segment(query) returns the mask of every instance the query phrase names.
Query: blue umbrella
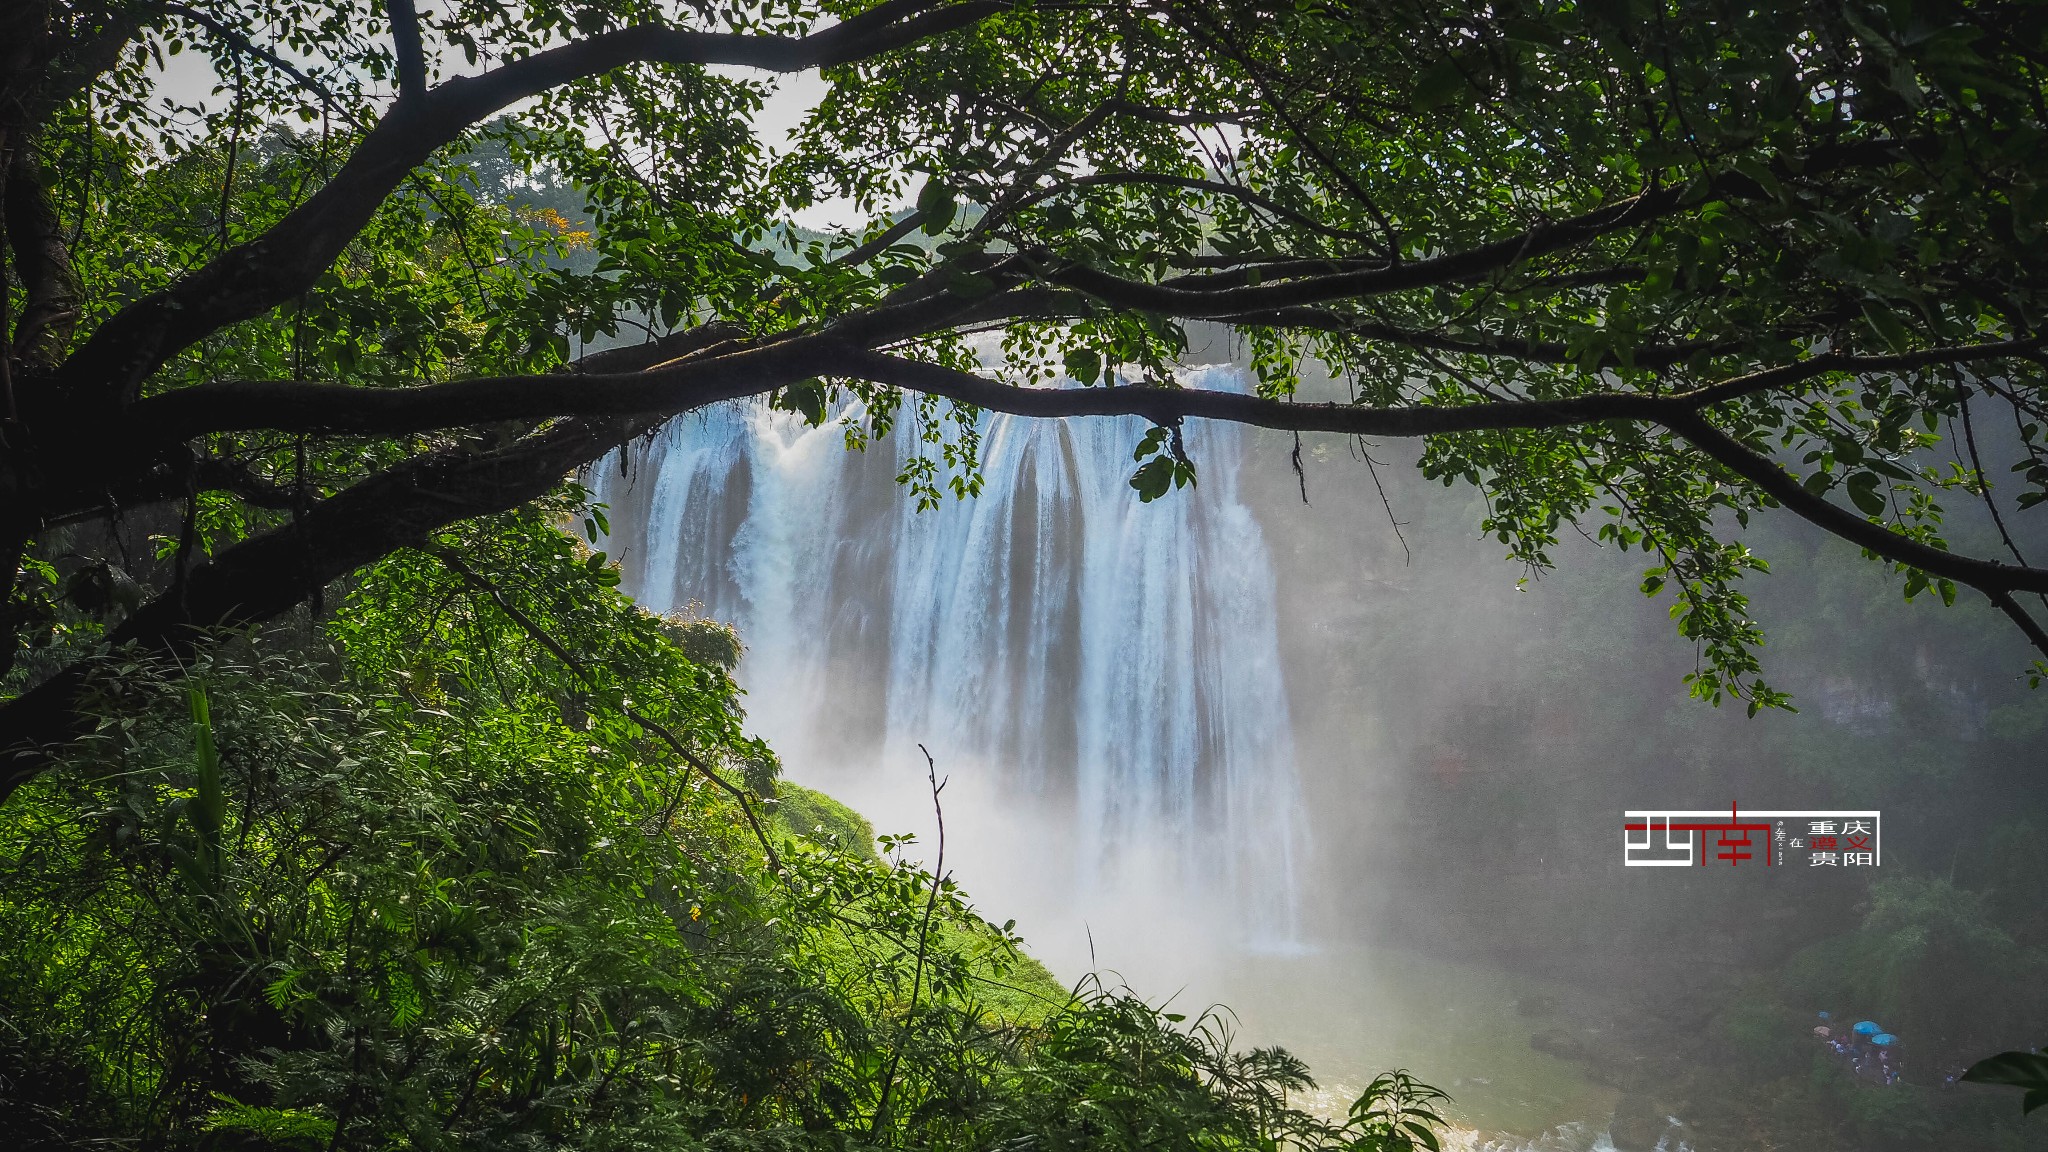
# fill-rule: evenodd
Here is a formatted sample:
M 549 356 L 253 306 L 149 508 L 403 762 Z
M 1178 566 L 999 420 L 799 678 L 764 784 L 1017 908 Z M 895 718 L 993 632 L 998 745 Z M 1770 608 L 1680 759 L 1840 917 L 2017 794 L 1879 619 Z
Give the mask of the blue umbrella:
M 1895 1042 L 1896 1038 L 1894 1035 L 1887 1033 L 1879 1033 L 1871 1037 L 1871 1043 L 1875 1045 L 1889 1045 Z
M 1864 1035 L 1874 1035 L 1883 1031 L 1875 1021 L 1865 1020 L 1856 1023 L 1852 1028 L 1856 1033 Z
M 1818 1014 L 1818 1018 L 1825 1020 L 1831 1018 L 1831 1013 L 1824 1011 L 1820 1011 Z

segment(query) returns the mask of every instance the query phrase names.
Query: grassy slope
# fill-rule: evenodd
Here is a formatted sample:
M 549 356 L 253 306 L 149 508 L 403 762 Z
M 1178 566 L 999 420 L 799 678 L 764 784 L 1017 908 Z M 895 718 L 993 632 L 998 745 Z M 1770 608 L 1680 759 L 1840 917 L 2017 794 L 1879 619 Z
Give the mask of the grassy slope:
M 880 860 L 871 823 L 857 812 L 825 794 L 783 781 L 778 781 L 772 819 L 780 832 Z M 1037 1022 L 1071 999 L 1071 994 L 1039 960 L 1020 953 L 1001 982 L 987 981 L 982 986 L 984 1003 L 991 1013 L 1006 1020 L 1022 1023 Z M 957 926 L 940 924 L 937 944 L 953 951 L 971 953 L 987 950 L 989 944 Z

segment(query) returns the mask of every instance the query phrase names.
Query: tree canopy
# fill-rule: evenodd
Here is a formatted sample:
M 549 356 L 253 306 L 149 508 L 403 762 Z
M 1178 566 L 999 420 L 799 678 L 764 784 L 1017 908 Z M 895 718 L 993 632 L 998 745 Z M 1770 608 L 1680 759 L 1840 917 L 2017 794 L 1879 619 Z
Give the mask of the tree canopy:
M 975 490 L 974 413 L 1143 416 L 1161 425 L 1132 481 L 1148 499 L 1198 475 L 1173 432 L 1189 417 L 1370 437 L 1425 437 L 1424 470 L 1486 491 L 1486 525 L 1517 561 L 1541 569 L 1567 525 L 1646 554 L 1646 579 L 1703 654 L 1693 693 L 1773 706 L 1740 578 L 1761 566 L 1741 528 L 1765 509 L 1801 517 L 1901 571 L 1907 596 L 1977 589 L 2048 655 L 2048 634 L 2022 599 L 2048 593 L 2009 520 L 2048 495 L 2040 432 L 2048 15 L 2019 3 L 1666 4 L 1640 0 L 1510 3 L 976 0 L 385 4 L 8 2 L 0 74 L 9 343 L 0 382 L 1 670 L 60 641 L 58 572 L 38 550 L 59 527 L 172 507 L 171 578 L 105 631 L 108 643 L 185 658 L 205 631 L 277 619 L 369 563 L 557 491 L 565 476 L 694 407 L 756 395 L 823 421 L 843 394 L 866 400 L 854 439 L 910 425 L 924 450 L 906 477 L 925 494 Z M 10 790 L 87 729 L 88 645 L 0 707 Z M 1257 387 L 1243 396 L 1182 387 L 1175 367 L 1195 324 L 1227 325 L 1249 350 Z M 815 69 L 829 87 L 787 149 L 770 155 L 754 131 L 772 76 Z M 1948 546 L 1944 502 L 1985 503 L 1996 530 L 1979 553 Z M 864 224 L 811 234 L 789 220 L 826 199 L 850 203 Z M 568 212 L 521 197 L 538 172 L 579 192 Z M 196 57 L 216 91 L 195 105 L 167 80 Z M 1349 403 L 1297 398 L 1310 370 L 1344 382 Z

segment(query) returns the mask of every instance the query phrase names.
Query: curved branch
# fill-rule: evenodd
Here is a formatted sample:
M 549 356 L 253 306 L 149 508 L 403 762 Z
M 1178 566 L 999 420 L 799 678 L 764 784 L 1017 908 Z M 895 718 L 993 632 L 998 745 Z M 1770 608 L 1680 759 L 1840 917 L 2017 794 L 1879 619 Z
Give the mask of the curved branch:
M 534 54 L 477 76 L 457 78 L 392 106 L 330 181 L 261 236 L 229 249 L 183 281 L 135 302 L 102 325 L 60 370 L 67 386 L 112 406 L 132 402 L 141 381 L 174 354 L 228 324 L 254 317 L 310 288 L 409 172 L 471 127 L 506 107 L 564 84 L 633 63 L 724 64 L 787 72 L 839 64 L 892 50 L 972 23 L 1007 7 L 993 0 L 938 5 L 932 0 L 893 0 L 824 30 L 800 37 L 707 33 L 649 24 L 610 32 Z
M 184 4 L 171 3 L 160 6 L 164 12 L 181 17 L 205 29 L 232 47 L 277 69 L 292 80 L 296 86 L 315 95 L 330 113 L 338 116 L 344 111 L 341 102 L 323 85 L 286 59 L 256 43 L 243 33 L 203 12 Z
M 1217 180 L 1169 174 L 1132 171 L 1118 171 L 1084 175 L 1036 193 L 1023 202 L 1029 204 L 1055 196 L 1068 189 L 1099 186 L 1142 185 L 1169 187 L 1231 197 L 1307 229 L 1336 239 L 1381 244 L 1382 238 L 1372 234 L 1326 224 L 1307 213 L 1287 206 L 1251 189 Z
M 1698 413 L 1695 395 L 1656 397 L 1623 393 L 1596 394 L 1555 401 L 1507 401 L 1445 407 L 1388 409 L 1329 404 L 1299 404 L 1207 390 L 1128 387 L 1056 389 L 1020 389 L 946 367 L 866 351 L 849 353 L 835 373 L 944 396 L 991 410 L 1027 416 L 1090 416 L 1139 415 L 1164 426 L 1191 416 L 1286 430 L 1405 437 L 1484 430 L 1545 428 L 1612 420 L 1641 420 L 1667 427 L 1807 521 L 1887 559 L 1987 591 L 2048 592 L 2048 569 L 2012 566 L 1947 552 L 1905 537 L 1814 495 L 1773 461 L 1717 429 Z
M 2002 591 L 1986 591 L 1987 598 L 2018 627 L 2038 651 L 2048 657 L 2048 633 L 2009 593 Z
M 1668 213 L 1683 203 L 1678 190 L 1658 190 L 1622 200 L 1582 215 L 1536 225 L 1515 236 L 1454 253 L 1377 268 L 1312 276 L 1266 284 L 1236 287 L 1234 275 L 1224 288 L 1210 275 L 1181 276 L 1154 284 L 1135 281 L 1080 266 L 1052 270 L 1047 278 L 1116 306 L 1192 319 L 1219 319 L 1234 315 L 1373 296 L 1482 277 Z
M 1956 554 L 1904 537 L 1881 524 L 1850 512 L 1807 490 L 1798 480 L 1772 460 L 1713 426 L 1695 411 L 1675 409 L 1656 420 L 1796 514 L 1824 530 L 1884 558 L 1991 593 L 2016 591 L 2048 592 L 2048 569 L 2015 566 Z
M 244 627 L 281 616 L 336 579 L 458 521 L 506 510 L 551 491 L 570 472 L 659 425 L 659 418 L 572 420 L 497 450 L 447 449 L 417 457 L 365 480 L 313 506 L 288 525 L 237 543 L 187 575 L 176 590 L 157 596 L 124 621 L 108 638 L 111 646 L 160 657 L 188 656 L 208 630 Z M 96 665 L 88 659 L 75 664 L 0 707 L 0 801 L 47 765 L 52 747 L 74 738 L 93 721 L 79 709 Z

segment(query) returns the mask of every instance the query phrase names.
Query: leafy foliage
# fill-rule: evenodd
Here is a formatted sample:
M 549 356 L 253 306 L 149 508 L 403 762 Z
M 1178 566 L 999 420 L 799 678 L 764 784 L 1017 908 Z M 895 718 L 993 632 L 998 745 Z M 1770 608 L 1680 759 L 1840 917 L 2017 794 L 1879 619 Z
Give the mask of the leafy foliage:
M 191 668 L 116 664 L 95 682 L 97 729 L 0 812 L 0 1076 L 0 1124 L 29 1147 L 71 1147 L 108 1139 L 199 1149 L 229 1138 L 254 1147 L 985 1147 L 1001 1141 L 1159 1147 L 1269 1147 L 1279 1138 L 1371 1149 L 1406 1145 L 1364 1143 L 1286 1107 L 1286 1094 L 1310 1084 L 1300 1063 L 1276 1051 L 1234 1054 L 1210 1017 L 1189 1029 L 1128 993 L 1093 987 L 1069 996 L 1022 956 L 1009 929 L 982 921 L 953 883 L 909 859 L 901 836 L 878 858 L 858 820 L 792 787 L 786 820 L 756 821 L 774 779 L 750 774 L 773 755 L 741 732 L 737 692 L 723 662 L 690 658 L 694 630 L 642 612 L 616 591 L 617 573 L 534 510 L 480 521 L 368 569 L 320 633 L 226 636 Z M 861 842 L 821 830 L 828 817 Z
M 759 395 L 862 443 L 900 428 L 918 445 L 901 476 L 921 505 L 979 491 L 976 411 L 1131 412 L 1168 429 L 1190 414 L 1367 435 L 1427 436 L 1424 472 L 1483 492 L 1482 528 L 1531 573 L 1548 568 L 1567 527 L 1642 553 L 1644 581 L 1700 655 L 1688 691 L 1755 710 L 1788 703 L 1766 678 L 1745 578 L 1766 565 L 1745 541 L 1752 516 L 1787 508 L 1893 568 L 1906 598 L 1978 588 L 2045 648 L 2018 594 L 2048 591 L 2011 522 L 2048 492 L 2041 452 L 2043 21 L 2031 6 L 1992 0 L 1787 6 L 1526 0 L 1480 8 L 1425 0 L 1076 6 L 975 0 L 382 6 L 349 0 L 147 6 L 80 0 L 57 5 L 7 83 L 25 95 L 1 121 L 22 221 L 9 229 L 16 405 L 37 434 L 9 439 L 3 464 L 24 513 L 5 525 L 7 654 L 52 638 L 52 574 L 34 567 L 47 525 L 182 500 L 191 529 L 161 535 L 165 553 L 200 558 L 411 461 L 473 458 L 579 428 L 584 465 L 665 417 L 731 395 Z M 1182 363 L 1207 324 L 1231 329 L 1257 378 L 1243 404 L 1190 396 Z M 784 148 L 757 140 L 774 72 L 819 67 L 828 89 Z M 492 472 L 491 500 L 443 502 L 436 527 L 540 496 L 560 471 Z M 1194 483 L 1194 461 L 1154 440 L 1131 480 L 1143 501 Z M 220 82 L 197 104 L 163 80 L 174 56 Z M 829 201 L 849 220 L 819 233 L 791 221 Z M 1081 399 L 1044 396 L 1057 379 L 1116 390 Z M 355 558 L 308 573 L 304 594 L 361 566 Z M 1351 404 L 1280 403 L 1336 384 Z M 660 390 L 616 378 L 657 365 L 670 375 Z M 406 514 L 434 521 L 435 496 L 416 495 Z
M 1959 1079 L 1971 1082 L 2018 1087 L 2026 1093 L 2022 1102 L 2023 1111 L 2028 1113 L 2048 1104 L 2048 1058 L 2038 1053 L 2010 1051 L 1997 1054 L 1979 1061 L 1966 1070 Z

